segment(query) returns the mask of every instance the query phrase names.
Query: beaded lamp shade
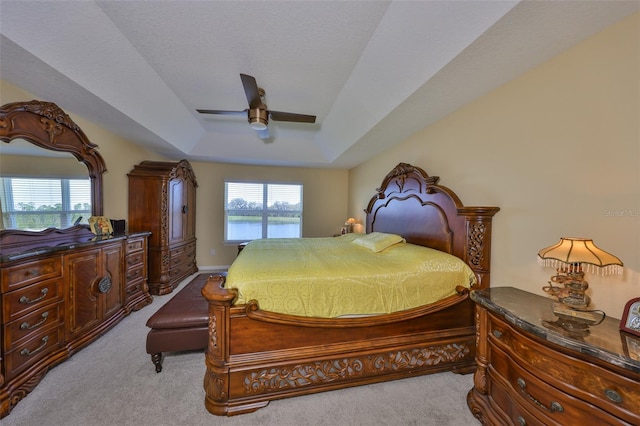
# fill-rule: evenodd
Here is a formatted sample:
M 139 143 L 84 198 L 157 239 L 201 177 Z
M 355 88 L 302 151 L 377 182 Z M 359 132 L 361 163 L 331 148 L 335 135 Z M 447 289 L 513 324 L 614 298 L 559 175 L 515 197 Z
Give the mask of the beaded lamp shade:
M 614 274 L 621 275 L 623 271 L 623 264 L 621 260 L 615 256 L 597 247 L 591 239 L 579 238 L 561 238 L 559 243 L 543 249 L 538 252 L 538 263 L 546 267 L 553 267 L 557 269 L 574 268 L 590 273 L 594 273 L 602 275 L 609 275 Z

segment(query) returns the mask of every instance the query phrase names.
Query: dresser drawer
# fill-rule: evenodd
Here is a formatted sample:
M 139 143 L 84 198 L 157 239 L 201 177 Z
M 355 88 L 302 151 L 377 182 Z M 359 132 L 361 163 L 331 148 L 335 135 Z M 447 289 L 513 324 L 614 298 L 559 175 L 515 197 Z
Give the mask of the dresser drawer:
M 176 251 L 175 254 L 172 250 L 170 257 L 170 261 L 169 263 L 171 268 L 178 265 L 185 265 L 189 268 L 195 261 L 195 252 L 191 251 Z
M 8 351 L 22 340 L 38 333 L 47 328 L 60 326 L 63 321 L 63 303 L 60 301 L 52 305 L 48 305 L 29 314 L 15 320 L 4 326 L 4 350 Z
M 175 266 L 179 266 L 187 261 L 188 261 L 189 257 L 182 253 L 181 254 L 171 255 L 169 265 L 172 270 Z
M 173 276 L 178 272 L 175 271 L 182 270 L 191 270 L 196 263 L 195 256 L 184 256 L 177 258 L 173 259 L 170 263 L 170 275 Z
M 126 250 L 127 253 L 132 253 L 137 251 L 141 251 L 144 249 L 144 245 L 145 239 L 143 238 L 138 238 L 134 239 L 130 239 L 127 241 Z
M 186 274 L 189 269 L 191 265 L 192 264 L 186 265 L 183 263 L 179 263 L 175 265 L 172 265 L 170 270 L 169 271 L 169 275 L 171 280 L 177 279 Z
M 170 251 L 170 258 L 172 259 L 185 256 L 189 257 L 191 256 L 195 256 L 196 242 L 192 242 L 173 248 Z
M 61 276 L 62 270 L 62 262 L 60 256 L 55 256 L 51 258 L 24 263 L 19 265 L 2 268 L 1 276 L 2 292 L 7 292 L 40 281 Z
M 126 278 L 126 284 L 128 285 L 133 282 L 137 280 L 139 280 L 145 277 L 144 269 L 144 265 L 141 264 L 137 266 L 129 269 L 128 269 L 125 276 Z
M 126 303 L 139 296 L 143 293 L 148 291 L 148 286 L 144 280 L 139 280 L 127 285 L 125 290 L 126 296 L 125 294 L 125 299 Z
M 38 361 L 42 360 L 59 348 L 63 338 L 63 327 L 61 326 L 39 333 L 15 346 L 11 351 L 7 352 L 4 360 L 5 366 L 5 379 L 9 380 L 21 371 L 24 370 Z
M 48 304 L 58 302 L 62 300 L 62 278 L 59 278 L 45 281 L 12 291 L 3 295 L 3 314 L 4 322 L 9 322 Z
M 186 245 L 184 245 L 174 248 L 172 248 L 169 253 L 171 259 L 177 258 L 184 254 L 186 251 Z
M 140 251 L 142 252 L 133 253 L 126 256 L 127 268 L 138 267 L 136 266 L 143 265 L 144 261 L 144 252 Z
M 494 380 L 498 382 L 502 381 L 511 388 L 510 394 L 513 399 L 533 413 L 545 424 L 556 424 L 561 425 L 578 424 L 618 425 L 622 423 L 597 407 L 586 404 L 582 401 L 567 394 L 553 387 L 531 374 L 497 347 L 491 347 L 491 364 L 494 370 L 492 374 Z
M 489 341 L 491 345 L 510 354 L 512 358 L 521 368 L 525 369 L 533 376 L 559 389 L 564 393 L 588 402 L 631 423 L 640 404 L 640 386 L 636 381 L 613 373 L 601 367 L 555 351 L 550 347 L 542 345 L 511 328 L 508 324 L 490 314 L 489 335 Z
M 501 380 L 491 380 L 489 386 L 490 402 L 498 408 L 496 411 L 509 419 L 513 425 L 528 426 L 549 426 L 555 424 L 550 420 L 542 421 L 535 416 L 517 402 L 511 395 L 512 389 Z

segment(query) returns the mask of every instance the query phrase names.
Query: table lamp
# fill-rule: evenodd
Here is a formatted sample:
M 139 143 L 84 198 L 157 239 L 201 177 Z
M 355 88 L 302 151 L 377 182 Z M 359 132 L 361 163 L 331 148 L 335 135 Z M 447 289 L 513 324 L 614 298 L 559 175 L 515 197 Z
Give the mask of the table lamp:
M 558 298 L 559 302 L 553 305 L 553 310 L 556 315 L 589 324 L 600 323 L 604 318 L 604 312 L 600 311 L 589 310 L 590 299 L 585 293 L 589 285 L 584 279 L 584 272 L 595 273 L 603 275 L 616 274 L 620 275 L 623 271 L 623 263 L 619 258 L 597 247 L 591 239 L 579 238 L 561 238 L 558 243 L 538 251 L 538 263 L 543 266 L 556 268 L 556 274 L 552 276 L 547 286 L 543 287 L 543 291 Z M 595 312 L 600 312 L 602 315 L 594 315 Z
M 356 222 L 355 218 L 348 218 L 345 223 L 346 231 L 348 233 L 352 233 L 353 231 L 353 227 Z

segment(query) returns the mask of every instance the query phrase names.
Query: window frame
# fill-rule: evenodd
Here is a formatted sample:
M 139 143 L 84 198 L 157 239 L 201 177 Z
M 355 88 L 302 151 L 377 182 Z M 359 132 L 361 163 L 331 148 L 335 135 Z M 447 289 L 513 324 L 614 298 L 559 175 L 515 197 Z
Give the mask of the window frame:
M 269 186 L 288 185 L 298 187 L 300 192 L 300 206 L 299 210 L 291 210 L 291 212 L 299 213 L 298 236 L 293 238 L 301 238 L 303 229 L 303 203 L 304 185 L 299 182 L 267 181 L 227 179 L 224 182 L 224 244 L 230 245 L 234 245 L 252 240 L 250 238 L 242 239 L 229 239 L 228 232 L 229 224 L 228 220 L 229 216 L 229 211 L 228 206 L 229 184 L 252 185 L 262 185 L 262 207 L 259 214 L 255 216 L 261 216 L 261 228 L 262 234 L 260 238 L 281 238 L 279 237 L 269 237 L 268 233 L 269 219 L 270 215 L 274 210 L 268 208 Z

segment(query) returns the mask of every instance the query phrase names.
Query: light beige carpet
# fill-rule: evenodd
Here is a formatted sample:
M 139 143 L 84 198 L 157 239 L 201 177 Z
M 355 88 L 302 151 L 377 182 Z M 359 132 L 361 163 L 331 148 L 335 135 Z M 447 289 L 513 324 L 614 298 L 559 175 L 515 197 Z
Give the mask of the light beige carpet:
M 187 278 L 173 294 L 155 297 L 152 304 L 126 318 L 110 331 L 67 361 L 52 369 L 36 389 L 17 405 L 10 415 L 0 420 L 1 426 L 100 426 L 133 425 L 137 426 L 250 425 L 422 425 L 455 426 L 479 424 L 466 407 L 466 394 L 472 386 L 472 375 L 461 376 L 449 372 L 275 401 L 254 413 L 231 417 L 219 417 L 210 414 L 204 407 L 203 379 L 205 370 L 203 352 L 170 353 L 164 360 L 162 373 L 157 373 L 145 349 L 145 341 L 148 330 L 145 324 L 148 318 L 194 276 Z

